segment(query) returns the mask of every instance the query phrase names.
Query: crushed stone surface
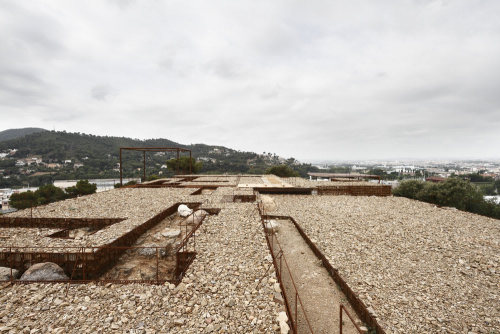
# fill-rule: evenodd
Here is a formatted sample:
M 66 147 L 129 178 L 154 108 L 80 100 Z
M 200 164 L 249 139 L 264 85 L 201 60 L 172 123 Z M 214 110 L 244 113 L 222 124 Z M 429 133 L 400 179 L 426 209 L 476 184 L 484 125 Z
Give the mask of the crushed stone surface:
M 305 196 L 291 196 L 275 195 L 273 199 L 278 207 L 273 213 L 290 216 L 294 218 L 366 305 L 378 318 L 381 325 L 389 333 L 500 333 L 500 221 L 448 208 L 439 208 L 429 204 L 400 197 Z

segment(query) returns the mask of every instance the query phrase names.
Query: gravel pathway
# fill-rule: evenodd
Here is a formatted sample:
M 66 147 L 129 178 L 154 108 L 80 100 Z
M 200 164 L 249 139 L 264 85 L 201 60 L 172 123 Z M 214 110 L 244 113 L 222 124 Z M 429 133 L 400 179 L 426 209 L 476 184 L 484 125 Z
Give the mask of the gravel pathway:
M 333 328 L 337 329 L 339 325 L 339 308 L 341 303 L 347 307 L 350 314 L 357 320 L 358 325 L 362 325 L 344 295 L 336 285 L 333 279 L 313 252 L 290 220 L 278 220 L 279 227 L 275 235 L 280 244 L 297 288 L 303 307 L 298 306 L 298 333 L 311 333 L 303 315 L 304 309 L 310 322 L 312 330 L 317 334 L 326 334 L 331 333 Z M 288 296 L 290 296 L 291 307 L 294 311 L 295 290 L 288 275 L 287 268 L 282 259 L 282 274 Z M 344 314 L 344 324 L 343 333 L 352 334 L 358 334 L 357 330 Z M 275 253 L 279 252 L 278 244 L 274 242 Z

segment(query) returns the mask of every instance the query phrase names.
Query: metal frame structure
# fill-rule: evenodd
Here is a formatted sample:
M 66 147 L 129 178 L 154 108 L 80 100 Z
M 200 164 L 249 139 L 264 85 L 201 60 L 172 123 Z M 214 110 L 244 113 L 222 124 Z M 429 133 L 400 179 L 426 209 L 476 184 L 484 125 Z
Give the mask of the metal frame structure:
M 146 181 L 146 152 L 176 152 L 178 161 L 180 157 L 180 152 L 189 152 L 190 163 L 189 170 L 189 174 L 191 174 L 193 169 L 192 168 L 192 151 L 188 149 L 181 148 L 175 147 L 120 147 L 120 152 L 119 156 L 120 162 L 120 185 L 123 185 L 123 178 L 122 155 L 122 150 L 126 150 L 137 151 L 143 152 L 143 180 Z M 177 165 L 176 175 L 179 171 L 178 166 Z

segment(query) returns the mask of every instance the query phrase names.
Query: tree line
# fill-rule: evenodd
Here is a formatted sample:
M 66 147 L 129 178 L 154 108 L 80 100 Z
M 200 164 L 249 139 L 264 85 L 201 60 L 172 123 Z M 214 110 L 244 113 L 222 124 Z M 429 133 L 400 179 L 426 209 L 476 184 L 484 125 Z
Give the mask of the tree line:
M 441 206 L 454 207 L 460 210 L 466 211 L 498 219 L 500 219 L 500 204 L 490 201 L 484 199 L 484 194 L 480 188 L 468 181 L 456 177 L 452 177 L 441 183 L 433 183 L 414 180 L 402 181 L 399 186 L 393 189 L 393 195 L 414 199 L 434 204 Z
M 17 209 L 23 209 L 40 205 L 43 205 L 62 200 L 95 193 L 97 188 L 96 183 L 91 183 L 87 180 L 79 180 L 75 186 L 69 187 L 64 190 L 51 184 L 42 186 L 34 192 L 30 191 L 12 194 L 9 201 L 9 205 Z

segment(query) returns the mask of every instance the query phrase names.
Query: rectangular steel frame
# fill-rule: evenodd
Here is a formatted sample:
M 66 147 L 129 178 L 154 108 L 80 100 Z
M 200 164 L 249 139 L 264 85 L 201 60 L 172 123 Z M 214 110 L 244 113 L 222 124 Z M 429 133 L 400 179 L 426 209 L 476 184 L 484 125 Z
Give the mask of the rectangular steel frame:
M 143 180 L 146 181 L 146 152 L 177 152 L 177 160 L 179 160 L 180 154 L 182 152 L 189 152 L 190 163 L 189 170 L 189 174 L 193 173 L 192 172 L 192 151 L 188 149 L 181 148 L 175 147 L 120 147 L 120 152 L 119 156 L 120 162 L 120 185 L 123 185 L 123 179 L 122 156 L 122 150 L 140 151 L 143 152 Z M 179 171 L 177 166 L 176 175 Z

